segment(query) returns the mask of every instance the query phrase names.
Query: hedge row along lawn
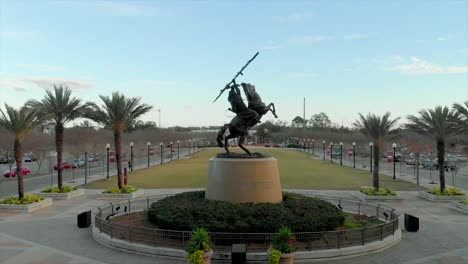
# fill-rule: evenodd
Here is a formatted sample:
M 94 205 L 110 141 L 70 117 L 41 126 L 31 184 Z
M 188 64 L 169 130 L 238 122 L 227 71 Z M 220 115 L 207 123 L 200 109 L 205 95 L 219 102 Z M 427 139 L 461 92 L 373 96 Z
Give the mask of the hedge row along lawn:
M 353 190 L 360 190 L 362 186 L 372 186 L 372 175 L 367 171 L 355 169 L 326 161 L 309 159 L 306 153 L 290 149 L 272 149 L 250 148 L 251 152 L 260 152 L 275 157 L 278 161 L 282 187 L 284 189 Z M 208 160 L 218 153 L 223 153 L 223 149 L 209 149 L 196 153 L 191 159 L 177 160 L 171 163 L 167 163 L 162 166 L 156 166 L 139 170 L 129 174 L 128 178 L 130 184 L 136 187 L 145 189 L 168 188 L 205 188 L 208 171 Z M 389 188 L 394 191 L 402 191 L 423 190 L 414 184 L 400 180 L 393 181 L 392 177 L 380 175 L 380 188 Z M 106 189 L 118 186 L 116 177 L 115 175 L 110 181 L 100 180 L 89 183 L 85 188 L 100 189 Z M 238 148 L 233 148 L 231 151 L 241 153 Z

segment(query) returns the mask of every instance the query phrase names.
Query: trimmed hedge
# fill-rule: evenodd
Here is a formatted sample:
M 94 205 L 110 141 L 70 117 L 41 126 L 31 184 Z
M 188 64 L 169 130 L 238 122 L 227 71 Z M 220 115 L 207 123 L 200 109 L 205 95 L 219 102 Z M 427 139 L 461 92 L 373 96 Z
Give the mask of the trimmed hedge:
M 344 213 L 334 205 L 320 199 L 291 193 L 283 193 L 283 202 L 278 204 L 272 203 L 260 203 L 256 204 L 250 203 L 237 204 L 221 201 L 206 200 L 204 191 L 182 193 L 162 199 L 152 204 L 147 213 L 149 221 L 159 228 L 171 230 L 190 231 L 202 226 L 212 232 L 236 232 L 249 233 L 275 232 L 284 225 L 290 227 L 293 232 L 331 231 L 342 225 L 345 219 Z

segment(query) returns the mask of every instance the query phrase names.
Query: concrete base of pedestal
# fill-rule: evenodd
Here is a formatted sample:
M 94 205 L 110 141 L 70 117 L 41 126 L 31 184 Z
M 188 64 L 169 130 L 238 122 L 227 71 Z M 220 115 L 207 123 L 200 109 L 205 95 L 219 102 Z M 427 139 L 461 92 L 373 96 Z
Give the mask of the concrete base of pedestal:
M 265 202 L 277 203 L 282 202 L 282 195 L 277 160 L 271 157 L 265 158 L 240 159 L 232 158 L 218 158 L 214 157 L 209 160 L 209 164 L 208 181 L 205 194 L 205 199 L 227 201 L 233 203 L 267 203 Z

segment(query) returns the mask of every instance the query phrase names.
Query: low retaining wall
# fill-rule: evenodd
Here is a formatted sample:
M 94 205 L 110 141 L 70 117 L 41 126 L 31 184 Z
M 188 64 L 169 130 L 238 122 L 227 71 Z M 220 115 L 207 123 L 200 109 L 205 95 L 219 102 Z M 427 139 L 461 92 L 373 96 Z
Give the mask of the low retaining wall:
M 347 247 L 339 249 L 318 250 L 310 251 L 299 251 L 295 252 L 294 263 L 308 263 L 316 261 L 334 260 L 339 259 L 352 257 L 371 253 L 386 249 L 387 248 L 398 243 L 401 239 L 401 229 L 396 230 L 394 235 L 387 237 L 381 241 L 377 241 L 360 246 Z M 187 253 L 184 250 L 160 247 L 153 247 L 141 244 L 132 243 L 114 238 L 112 238 L 108 235 L 100 232 L 93 224 L 92 235 L 94 239 L 105 246 L 122 251 L 138 254 L 154 256 L 162 258 L 171 259 L 179 261 L 185 261 Z M 247 253 L 247 263 L 268 263 L 268 256 L 266 252 L 257 252 L 253 253 Z M 231 263 L 231 253 L 214 253 L 212 260 L 218 263 Z
M 103 193 L 97 194 L 96 198 L 99 199 L 132 199 L 140 196 L 144 194 L 144 190 L 143 189 L 139 189 L 136 191 L 131 193 L 117 194 L 113 194 Z
M 465 205 L 461 203 L 458 201 L 454 202 L 452 202 L 452 208 L 463 213 L 468 214 L 468 205 Z
M 428 200 L 432 202 L 446 202 L 459 201 L 464 199 L 465 197 L 465 195 L 450 196 L 437 196 L 427 192 L 428 191 L 419 191 L 418 194 L 418 196 L 424 199 Z
M 39 209 L 47 207 L 52 205 L 52 199 L 50 198 L 45 198 L 44 200 L 34 203 L 27 205 L 0 204 L 0 211 L 7 212 L 12 212 L 27 213 L 32 212 Z
M 354 196 L 362 201 L 374 202 L 379 201 L 383 202 L 386 201 L 403 200 L 403 197 L 399 196 L 397 192 L 397 195 L 395 196 L 372 196 L 361 193 L 363 192 L 357 191 L 353 191 L 352 194 Z
M 54 199 L 55 200 L 68 200 L 78 196 L 84 195 L 85 192 L 84 189 L 78 189 L 76 190 L 71 192 L 65 193 L 38 193 L 37 195 Z

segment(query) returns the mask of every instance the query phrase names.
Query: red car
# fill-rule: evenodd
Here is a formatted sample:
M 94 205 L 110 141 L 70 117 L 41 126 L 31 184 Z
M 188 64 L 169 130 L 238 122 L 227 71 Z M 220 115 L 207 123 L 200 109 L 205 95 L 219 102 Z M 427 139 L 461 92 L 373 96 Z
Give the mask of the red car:
M 11 177 L 15 177 L 17 172 L 17 168 L 15 167 L 13 167 L 11 171 L 5 171 L 3 175 L 7 178 L 11 176 Z M 22 170 L 22 174 L 25 175 L 30 174 L 30 169 L 27 167 L 23 167 Z
M 62 170 L 66 169 L 70 169 L 72 168 L 72 164 L 69 163 L 65 161 L 66 162 L 62 162 L 61 168 Z M 58 166 L 56 163 L 53 167 L 54 170 L 58 170 Z

